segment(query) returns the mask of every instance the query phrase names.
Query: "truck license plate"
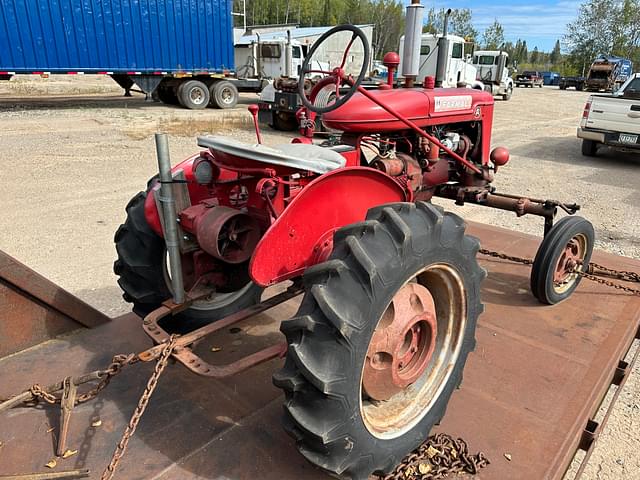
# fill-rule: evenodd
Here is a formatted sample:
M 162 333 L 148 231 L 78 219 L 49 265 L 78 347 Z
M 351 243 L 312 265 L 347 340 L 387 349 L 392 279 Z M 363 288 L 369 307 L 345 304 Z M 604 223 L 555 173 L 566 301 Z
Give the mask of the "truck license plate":
M 638 137 L 638 135 L 623 134 L 619 134 L 619 141 L 620 143 L 633 144 L 637 143 Z

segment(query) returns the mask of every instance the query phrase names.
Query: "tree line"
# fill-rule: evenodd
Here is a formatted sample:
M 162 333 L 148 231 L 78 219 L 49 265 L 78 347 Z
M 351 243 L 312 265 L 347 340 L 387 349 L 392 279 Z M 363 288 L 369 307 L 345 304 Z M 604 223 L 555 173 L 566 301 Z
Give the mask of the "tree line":
M 346 23 L 355 24 L 373 24 L 372 54 L 377 58 L 381 58 L 387 51 L 397 51 L 400 37 L 404 32 L 404 3 L 400 0 L 250 0 L 246 0 L 246 20 L 248 26 L 263 25 L 296 24 L 302 27 L 329 26 Z M 234 12 L 243 12 L 243 0 L 234 0 Z M 242 17 L 236 17 L 235 26 L 242 26 Z
M 556 41 L 552 51 L 542 51 L 535 45 L 528 45 L 526 40 L 518 39 L 514 42 L 505 40 L 505 29 L 497 19 L 481 34 L 474 25 L 472 10 L 467 8 L 453 9 L 449 21 L 449 32 L 463 37 L 477 47 L 492 50 L 503 49 L 520 69 L 557 70 L 564 74 L 580 74 L 588 68 L 594 58 L 600 54 L 617 55 L 631 59 L 636 66 L 640 66 L 640 0 L 585 0 L 579 8 L 576 19 L 567 26 L 567 33 Z M 300 26 L 329 26 L 343 23 L 375 25 L 372 49 L 373 57 L 380 60 L 387 51 L 397 51 L 400 37 L 404 32 L 404 2 L 396 0 L 246 0 L 247 25 L 296 24 Z M 432 33 L 442 33 L 446 9 L 431 8 L 425 12 L 423 32 Z M 243 7 L 242 0 L 234 0 L 234 12 L 241 12 Z M 241 17 L 236 17 L 236 26 L 242 23 Z
M 588 68 L 593 58 L 601 54 L 620 56 L 632 60 L 637 71 L 640 66 L 640 0 L 590 0 L 584 2 L 579 8 L 577 18 L 567 26 L 567 33 L 564 39 L 567 52 L 566 62 L 576 73 L 581 73 Z

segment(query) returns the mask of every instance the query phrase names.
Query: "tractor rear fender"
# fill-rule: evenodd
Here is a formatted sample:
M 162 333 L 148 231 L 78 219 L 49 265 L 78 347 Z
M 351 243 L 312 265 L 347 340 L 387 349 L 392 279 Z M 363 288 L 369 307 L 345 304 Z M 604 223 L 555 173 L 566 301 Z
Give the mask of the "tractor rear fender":
M 305 187 L 292 201 L 266 232 L 255 249 L 249 267 L 250 276 L 256 284 L 265 287 L 291 278 L 301 274 L 309 267 L 326 260 L 333 248 L 333 234 L 339 228 L 365 219 L 368 209 L 383 204 L 410 200 L 404 188 L 389 176 L 377 170 L 366 167 L 346 167 L 324 174 Z

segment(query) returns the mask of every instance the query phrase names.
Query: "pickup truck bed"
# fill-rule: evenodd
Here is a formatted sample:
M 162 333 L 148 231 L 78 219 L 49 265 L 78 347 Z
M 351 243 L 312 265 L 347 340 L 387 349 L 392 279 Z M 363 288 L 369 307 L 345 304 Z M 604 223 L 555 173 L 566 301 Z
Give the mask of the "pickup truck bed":
M 585 106 L 581 123 L 578 129 L 578 137 L 583 140 L 582 153 L 587 156 L 595 156 L 600 145 L 606 145 L 616 148 L 640 151 L 640 74 L 636 74 L 627 81 L 615 95 L 592 95 Z

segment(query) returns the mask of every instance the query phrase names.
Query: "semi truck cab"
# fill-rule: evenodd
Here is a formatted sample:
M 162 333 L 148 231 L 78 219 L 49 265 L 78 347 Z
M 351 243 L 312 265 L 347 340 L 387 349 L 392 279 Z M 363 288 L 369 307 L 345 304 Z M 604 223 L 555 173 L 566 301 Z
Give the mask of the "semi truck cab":
M 447 88 L 455 88 L 459 86 L 466 86 L 478 89 L 484 89 L 483 84 L 477 78 L 476 68 L 470 64 L 471 56 L 471 44 L 465 42 L 464 38 L 454 35 L 446 35 L 448 50 L 446 54 L 446 70 L 442 87 Z M 425 76 L 434 76 L 436 72 L 439 46 L 438 40 L 444 37 L 439 34 L 423 34 L 421 40 L 419 73 L 416 81 L 421 83 Z M 404 35 L 400 40 L 399 53 L 401 60 L 398 72 L 402 72 L 402 62 L 404 51 Z
M 509 57 L 507 53 L 503 51 L 491 50 L 479 50 L 474 52 L 473 59 L 473 65 L 476 70 L 476 79 L 484 84 L 485 89 L 495 96 L 501 95 L 504 100 L 509 100 L 513 92 L 514 83 L 509 71 Z

